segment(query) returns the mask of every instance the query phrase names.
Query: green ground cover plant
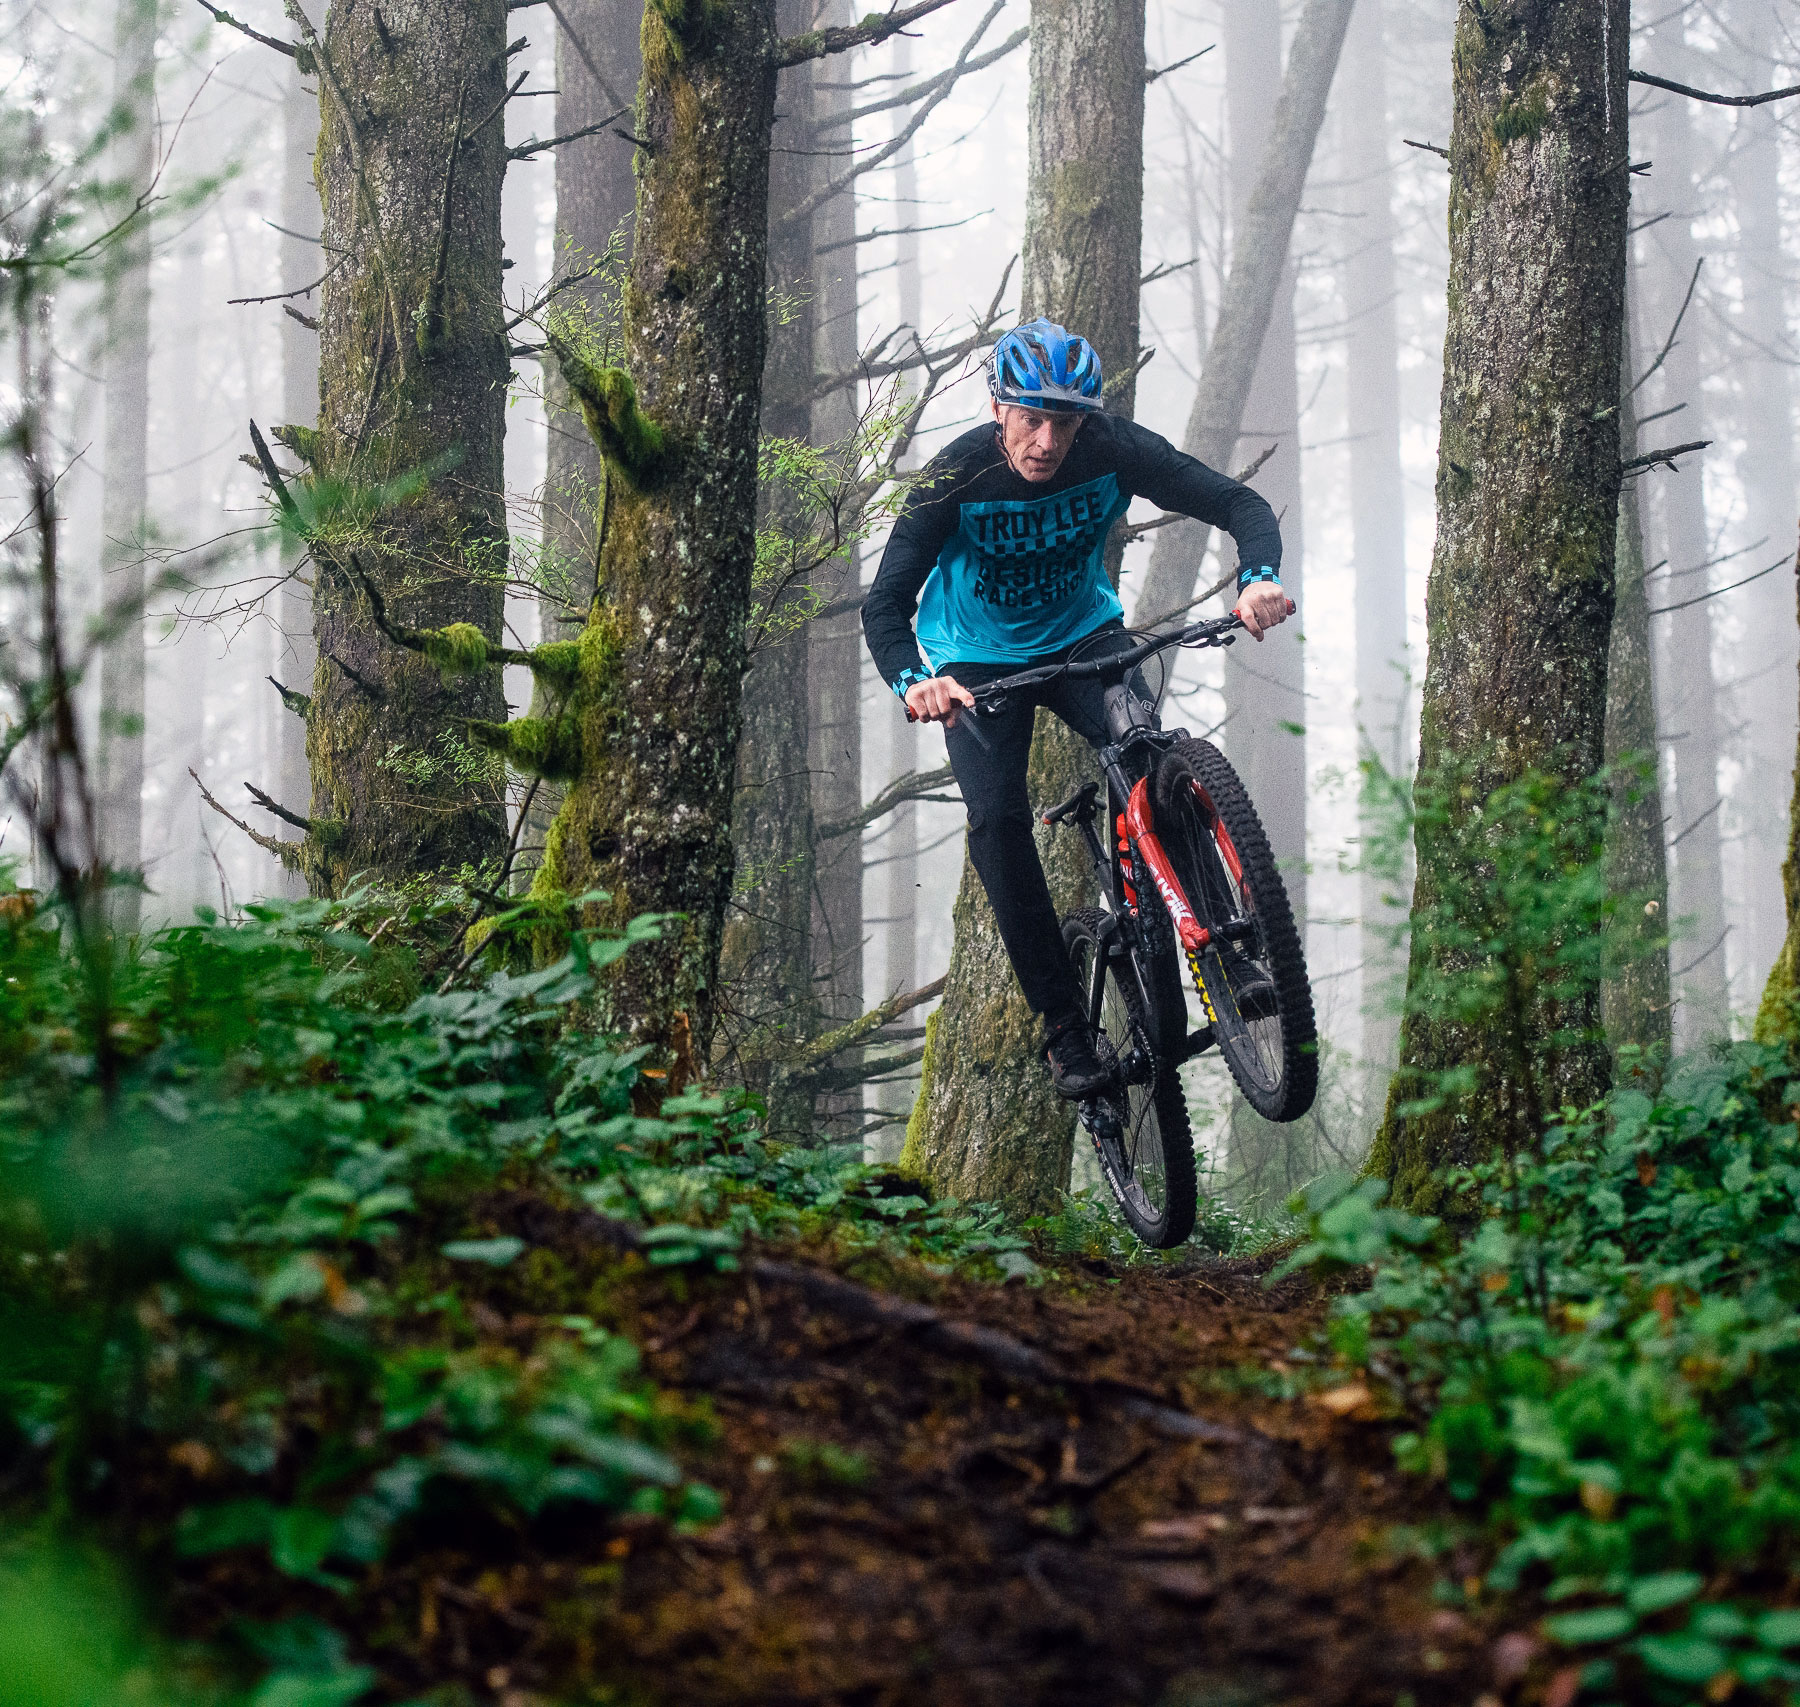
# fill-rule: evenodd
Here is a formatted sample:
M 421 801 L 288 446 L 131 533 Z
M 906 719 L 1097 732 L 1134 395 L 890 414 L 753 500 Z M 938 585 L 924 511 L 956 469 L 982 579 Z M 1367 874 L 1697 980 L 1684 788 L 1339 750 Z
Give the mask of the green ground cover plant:
M 648 920 L 614 936 L 579 932 L 556 963 L 528 973 L 493 971 L 474 987 L 422 992 L 408 932 L 383 931 L 367 898 L 270 904 L 121 942 L 0 883 L 0 1461 L 9 1540 L 0 1547 L 0 1601 L 54 1623 L 106 1547 L 153 1575 L 213 1559 L 286 1580 L 313 1610 L 306 1632 L 247 1624 L 205 1659 L 123 1658 L 185 1699 L 349 1702 L 368 1686 L 331 1621 L 371 1572 L 448 1526 L 529 1525 L 582 1509 L 705 1526 L 722 1510 L 702 1471 L 710 1426 L 704 1405 L 659 1390 L 641 1374 L 636 1347 L 607 1325 L 608 1298 L 572 1296 L 555 1254 L 496 1228 L 483 1205 L 506 1192 L 634 1223 L 651 1268 L 730 1269 L 747 1241 L 827 1241 L 841 1258 L 1001 1276 L 1036 1273 L 1024 1239 L 989 1210 L 929 1202 L 834 1149 L 787 1149 L 761 1139 L 754 1103 L 700 1092 L 643 1104 L 636 1057 L 583 1028 L 582 1004 L 604 966 L 657 927 Z M 481 1330 L 494 1289 L 540 1301 L 524 1337 Z M 443 935 L 442 909 L 414 900 L 421 941 Z
M 1678 1066 L 1654 1095 L 1625 1089 L 1590 1111 L 1564 1110 L 1528 1151 L 1458 1172 L 1451 1187 L 1483 1212 L 1460 1236 L 1442 1221 L 1386 1207 L 1384 1182 L 1337 1175 L 1303 1194 L 1310 1238 L 1278 1271 L 1368 1269 L 1369 1285 L 1336 1301 L 1329 1337 L 1340 1366 L 1373 1378 L 1413 1426 L 1394 1442 L 1403 1467 L 1441 1482 L 1492 1538 L 1485 1588 L 1537 1594 L 1552 1607 L 1543 1633 L 1585 1663 L 1582 1700 L 1721 1701 L 1735 1687 L 1784 1701 L 1800 1679 L 1800 1623 L 1792 1565 L 1800 1535 L 1800 1079 L 1784 1052 L 1745 1042 Z

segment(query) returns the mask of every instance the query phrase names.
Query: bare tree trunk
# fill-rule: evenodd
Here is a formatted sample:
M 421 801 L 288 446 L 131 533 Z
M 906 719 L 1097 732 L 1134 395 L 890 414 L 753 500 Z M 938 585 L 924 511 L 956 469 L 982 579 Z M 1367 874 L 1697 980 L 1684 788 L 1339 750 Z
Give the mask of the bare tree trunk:
M 861 701 L 864 649 L 858 612 L 815 619 L 808 627 L 808 678 L 814 821 L 830 823 L 854 817 L 862 801 L 863 725 Z M 861 836 L 838 837 L 817 847 L 812 942 L 815 991 L 826 1024 L 848 1023 L 864 1012 L 864 888 Z M 824 204 L 814 217 L 815 358 L 820 372 L 842 373 L 854 368 L 859 348 L 856 200 L 848 190 Z M 849 387 L 813 403 L 811 425 L 814 444 L 841 444 L 857 430 L 857 392 Z M 852 549 L 817 578 L 821 594 L 833 603 L 856 593 L 861 586 L 860 550 Z M 819 1112 L 827 1124 L 860 1126 L 864 1097 L 860 1089 L 824 1099 Z M 851 92 L 819 86 L 814 93 L 814 113 L 821 121 L 852 107 Z M 853 21 L 849 0 L 832 0 L 820 10 L 824 24 L 843 26 Z M 822 179 L 834 161 L 828 156 L 816 162 Z M 848 142 L 847 128 L 826 133 Z
M 1458 14 L 1451 166 L 1449 311 L 1442 396 L 1437 538 L 1428 596 L 1429 662 L 1422 709 L 1420 779 L 1456 791 L 1443 820 L 1420 819 L 1409 994 L 1469 970 L 1447 932 L 1425 931 L 1477 814 L 1494 790 L 1533 768 L 1580 781 L 1602 762 L 1620 468 L 1618 422 L 1628 192 L 1627 7 L 1624 0 L 1515 0 L 1512 6 Z M 1579 992 L 1561 1001 L 1533 999 L 1502 1036 L 1471 1026 L 1441 1004 L 1410 1011 L 1403 1026 L 1402 1062 L 1369 1166 L 1407 1208 L 1444 1206 L 1443 1170 L 1534 1139 L 1537 1110 L 1590 1103 L 1609 1082 L 1595 997 Z M 1450 1088 L 1429 1112 L 1403 1112 L 1416 1085 L 1449 1068 L 1476 1070 L 1475 1089 Z
M 828 824 L 854 817 L 862 801 L 862 626 L 854 610 L 817 620 L 807 625 L 807 691 L 811 695 L 813 817 Z M 825 1018 L 842 1022 L 863 1012 L 863 890 L 861 837 L 845 835 L 819 849 L 813 913 L 813 969 Z M 814 358 L 821 373 L 846 373 L 857 364 L 857 302 L 856 196 L 848 192 L 831 198 L 813 217 Z M 847 387 L 812 405 L 812 440 L 817 445 L 841 444 L 856 431 L 856 391 Z M 860 554 L 852 550 L 817 577 L 820 594 L 833 601 L 855 593 L 861 584 Z M 819 87 L 813 94 L 813 115 L 821 122 L 852 107 L 848 90 Z M 852 21 L 849 0 L 832 0 L 819 10 L 825 24 L 842 26 Z M 832 164 L 829 155 L 817 162 L 816 177 L 823 180 Z M 848 129 L 825 133 L 848 141 Z
M 1609 649 L 1604 744 L 1605 761 L 1622 772 L 1615 780 L 1606 851 L 1608 889 L 1620 905 L 1616 934 L 1624 957 L 1602 987 L 1602 1013 L 1616 1073 L 1627 1066 L 1620 1053 L 1627 1048 L 1668 1050 L 1671 1040 L 1669 961 L 1665 938 L 1668 903 L 1664 819 L 1656 745 L 1657 727 L 1645 555 L 1637 479 L 1623 481 L 1618 509 L 1614 609 Z M 1638 433 L 1631 379 L 1636 368 L 1628 304 L 1619 418 L 1619 443 L 1629 453 Z M 1631 774 L 1630 761 L 1643 761 L 1647 769 L 1641 777 Z
M 429 471 L 423 490 L 373 516 L 355 555 L 399 622 L 423 629 L 468 623 L 490 642 L 499 639 L 507 546 L 502 454 L 509 360 L 501 306 L 501 189 L 508 156 L 499 110 L 506 94 L 507 9 L 503 0 L 385 0 L 382 9 L 333 7 L 324 41 L 303 30 L 304 52 L 321 85 L 320 183 L 327 254 L 346 263 L 323 286 L 319 433 L 287 435 L 318 476 L 371 485 Z M 393 646 L 372 622 L 344 549 L 316 551 L 315 629 L 319 650 L 308 723 L 314 821 L 301 858 L 315 891 L 333 892 L 354 873 L 397 881 L 497 862 L 505 841 L 502 771 L 491 757 L 466 745 L 465 720 L 503 715 L 498 672 L 448 676 L 430 659 Z
M 287 233 L 314 233 L 320 228 L 320 205 L 312 164 L 320 127 L 318 98 L 295 66 L 289 66 L 284 82 L 281 199 L 281 291 L 298 293 L 317 282 L 330 264 L 320 243 Z M 303 555 L 296 545 L 283 543 L 282 568 L 286 576 L 272 614 L 279 634 L 275 675 L 285 685 L 304 694 L 316 671 L 317 655 L 312 629 L 312 595 L 298 577 Z M 280 322 L 284 421 L 312 426 L 319 411 L 319 348 L 317 331 L 284 313 Z M 306 722 L 283 704 L 278 725 L 275 797 L 298 812 L 304 812 L 311 792 L 306 752 Z M 290 296 L 291 305 L 310 316 L 317 307 L 316 294 Z
M 1659 479 L 1649 493 L 1661 525 L 1661 550 L 1669 572 L 1651 582 L 1653 606 L 1687 605 L 1661 619 L 1657 696 L 1672 765 L 1667 836 L 1673 862 L 1670 926 L 1686 931 L 1677 948 L 1675 1038 L 1683 1050 L 1729 1030 L 1730 1015 L 1720 826 L 1718 696 L 1713 660 L 1715 602 L 1687 603 L 1707 591 L 1706 563 L 1713 554 L 1701 470 L 1693 466 L 1682 477 Z M 1657 350 L 1682 321 L 1662 367 L 1642 392 L 1645 414 L 1681 406 L 1680 439 L 1708 438 L 1702 375 L 1707 326 L 1698 303 L 1681 312 L 1702 255 L 1692 230 L 1699 209 L 1696 142 L 1691 105 L 1680 97 L 1666 96 L 1650 105 L 1646 149 L 1656 160 L 1662 199 L 1673 215 L 1646 231 L 1645 343 Z M 1648 44 L 1650 70 L 1677 80 L 1695 81 L 1692 57 L 1679 51 L 1679 28 L 1660 29 Z
M 733 821 L 737 876 L 722 943 L 720 978 L 731 1012 L 721 1015 L 720 1048 L 734 1052 L 747 1083 L 766 1098 L 770 1133 L 791 1141 L 811 1135 L 811 1092 L 788 1083 L 781 1058 L 818 1031 L 811 935 L 816 870 L 808 681 L 810 587 L 779 554 L 760 553 L 773 576 L 754 588 L 749 669 L 744 680 Z M 811 437 L 815 347 L 814 219 L 789 217 L 815 186 L 813 67 L 809 62 L 783 72 L 777 88 L 777 116 L 769 175 L 769 336 L 762 395 L 762 432 L 772 438 L 805 441 Z M 761 521 L 774 537 L 792 536 L 808 519 L 794 514 L 792 494 L 765 487 L 760 504 Z M 811 0 L 777 0 L 777 22 L 783 36 L 797 35 L 812 22 Z
M 1405 501 L 1400 449 L 1401 418 L 1393 198 L 1388 136 L 1383 0 L 1359 0 L 1345 43 L 1345 96 L 1342 100 L 1343 170 L 1349 182 L 1345 211 L 1351 215 L 1344 275 L 1344 311 L 1348 324 L 1346 381 L 1350 405 L 1350 490 L 1355 598 L 1357 703 L 1363 737 L 1379 762 L 1393 774 L 1403 773 L 1407 675 Z M 1363 1107 L 1369 1120 L 1382 1107 L 1398 1051 L 1398 1000 L 1405 959 L 1393 941 L 1398 915 L 1387 886 L 1365 865 L 1360 884 L 1364 1089 Z M 1360 824 L 1365 850 L 1383 829 L 1375 814 L 1365 809 Z
M 111 870 L 135 877 L 142 869 L 145 691 L 144 602 L 150 339 L 150 236 L 147 218 L 126 234 L 113 250 L 106 277 L 104 380 L 105 411 L 102 574 L 103 606 L 128 612 L 128 618 L 102 656 L 100 678 L 99 798 L 102 859 Z M 157 15 L 154 0 L 117 0 L 114 22 L 113 123 L 118 127 L 108 166 L 122 205 L 148 195 L 155 169 L 156 133 L 154 110 Z M 112 892 L 108 914 L 121 934 L 136 931 L 140 914 L 139 890 L 126 886 Z
M 897 808 L 879 845 L 886 865 L 884 942 L 885 996 L 920 988 L 917 946 L 920 872 L 918 803 L 910 801 Z M 923 312 L 920 237 L 915 231 L 897 238 L 896 265 L 900 324 L 923 334 L 920 324 Z M 908 719 L 898 699 L 888 710 L 890 781 L 917 773 L 921 767 L 920 727 Z M 894 181 L 897 225 L 919 224 L 917 161 L 910 140 L 896 157 Z M 877 1105 L 885 1114 L 909 1115 L 918 1089 L 916 1083 L 889 1083 L 879 1087 Z M 904 1135 L 889 1127 L 871 1138 L 869 1161 L 897 1161 Z M 911 72 L 910 45 L 901 37 L 894 60 L 896 75 L 904 80 Z M 863 853 L 858 837 L 857 858 Z
M 1182 448 L 1209 465 L 1230 472 L 1232 454 L 1246 423 L 1246 407 L 1268 329 L 1279 302 L 1293 228 L 1354 0 L 1308 0 L 1289 53 L 1259 178 L 1235 234 L 1232 260 Z M 1183 521 L 1161 530 L 1133 617 L 1141 627 L 1188 607 L 1211 531 L 1197 523 Z
M 559 368 L 549 363 L 545 375 L 548 412 L 538 630 L 544 641 L 578 638 L 593 594 L 604 475 L 602 461 Z M 609 129 L 558 147 L 555 153 L 557 267 L 572 274 L 615 255 L 617 263 L 559 298 L 564 311 L 581 314 L 602 346 L 617 345 L 619 280 L 628 258 L 636 192 L 632 147 Z M 555 135 L 568 135 L 605 119 L 633 102 L 642 68 L 638 36 L 643 7 L 634 0 L 561 0 L 572 33 L 558 25 Z M 535 870 L 565 787 L 559 780 L 542 779 L 528 814 L 516 875 L 523 885 Z M 547 708 L 542 686 L 534 686 L 531 714 L 541 717 Z M 618 128 L 632 128 L 629 111 Z
M 1304 651 L 1291 630 L 1265 645 L 1240 645 L 1224 654 L 1225 724 L 1222 743 L 1245 782 L 1267 833 L 1304 938 L 1306 915 L 1306 772 Z M 1281 575 L 1285 590 L 1299 605 L 1304 628 L 1304 515 L 1294 308 L 1295 271 L 1290 253 L 1275 279 L 1273 304 L 1245 406 L 1237 444 L 1219 467 L 1228 471 L 1246 459 L 1239 449 L 1250 436 L 1276 447 L 1255 482 L 1280 519 L 1283 545 Z M 1239 0 L 1223 11 L 1233 235 L 1255 230 L 1247 214 L 1274 136 L 1269 90 L 1282 84 L 1280 0 Z M 1249 1112 L 1238 1106 L 1234 1119 Z
M 1795 498 L 1792 363 L 1795 347 L 1788 311 L 1788 262 L 1783 245 L 1781 120 L 1771 108 L 1739 112 L 1725 165 L 1738 227 L 1736 270 L 1742 300 L 1736 356 L 1739 435 L 1743 448 L 1737 464 L 1745 495 L 1744 544 L 1761 540 L 1758 568 L 1780 555 L 1795 534 Z M 1785 915 L 1775 877 L 1776 855 L 1786 842 L 1779 804 L 1786 794 L 1787 755 L 1796 742 L 1795 707 L 1790 685 L 1797 665 L 1796 637 L 1781 576 L 1769 576 L 1732 594 L 1723 618 L 1737 625 L 1731 696 L 1740 729 L 1743 776 L 1726 809 L 1741 825 L 1742 862 L 1731 883 L 1742 904 L 1742 938 L 1735 932 L 1728 945 L 1734 995 L 1740 1007 L 1758 990 L 1785 934 Z M 1724 53 L 1735 87 L 1761 89 L 1780 70 L 1774 54 L 1782 24 L 1772 0 L 1734 0 L 1725 12 L 1736 50 Z
M 1113 383 L 1107 408 L 1128 416 L 1134 407 L 1139 328 L 1145 69 L 1143 0 L 1033 0 L 1028 121 L 1029 166 L 1023 309 L 1077 329 L 1094 344 Z M 1047 1207 L 1068 1184 L 1075 1122 L 1038 1062 L 1039 1028 L 1017 985 L 979 879 L 967 859 L 954 911 L 955 937 L 943 1003 L 929 1021 L 921 1084 L 901 1163 L 958 1198 L 1004 1201 L 1019 1209 Z M 1095 769 L 1090 749 L 1074 734 L 1040 710 L 1028 773 L 1030 797 L 1047 805 L 1069 793 Z M 1059 913 L 1080 906 L 1091 890 L 1091 872 L 1074 836 L 1038 829 L 1038 846 Z M 1116 584 L 1123 548 L 1115 539 L 1108 565 Z

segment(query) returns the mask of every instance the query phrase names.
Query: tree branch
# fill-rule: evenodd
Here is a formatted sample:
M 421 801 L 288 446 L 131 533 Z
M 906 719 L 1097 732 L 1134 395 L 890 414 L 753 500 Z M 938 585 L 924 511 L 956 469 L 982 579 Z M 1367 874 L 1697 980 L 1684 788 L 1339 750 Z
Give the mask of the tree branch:
M 866 359 L 854 369 L 832 374 L 815 376 L 812 400 L 816 401 L 854 384 L 890 377 L 917 368 L 938 369 L 953 365 L 978 349 L 988 347 L 997 342 L 1000 334 L 995 328 L 1003 313 L 1002 305 L 1018 256 L 1010 259 L 988 308 L 969 336 L 955 344 L 929 351 L 914 332 L 914 353 L 884 361 Z M 886 346 L 894 335 L 890 334 L 874 347 L 871 356 Z
M 862 1044 L 898 1016 L 935 999 L 942 993 L 948 977 L 941 977 L 933 983 L 905 994 L 898 994 L 859 1018 L 814 1039 L 801 1051 L 792 1073 L 795 1079 L 803 1080 L 826 1065 L 833 1057 Z
M 832 114 L 820 122 L 816 129 L 820 132 L 846 127 L 873 115 L 929 97 L 948 83 L 992 65 L 1012 52 L 1029 38 L 1029 27 L 1022 27 L 1002 43 L 985 53 L 915 84 L 899 94 L 863 107 Z
M 623 107 L 601 120 L 587 126 L 543 140 L 533 140 L 508 150 L 508 159 L 521 160 L 533 155 L 594 134 L 610 126 L 618 119 L 631 111 L 631 107 Z
M 431 631 L 406 628 L 394 623 L 388 616 L 383 597 L 353 551 L 348 560 L 353 577 L 367 598 L 376 628 L 393 643 L 411 651 L 429 655 L 433 650 Z M 521 665 L 529 667 L 532 661 L 532 653 L 487 642 L 487 658 L 489 665 Z
M 1649 73 L 1633 69 L 1628 73 L 1630 81 L 1658 88 L 1707 103 L 1743 108 L 1754 107 L 1800 95 L 1800 85 L 1749 95 L 1728 95 L 1712 93 Z
M 792 225 L 844 191 L 859 177 L 875 169 L 906 147 L 938 105 L 948 96 L 956 81 L 967 71 L 970 58 L 983 35 L 1004 7 L 1005 0 L 994 0 L 945 77 L 944 84 L 922 103 L 906 124 L 884 145 L 868 157 L 816 189 L 781 215 L 783 225 Z M 914 7 L 913 12 L 933 9 L 949 0 L 928 0 L 923 8 Z
M 1672 471 L 1678 471 L 1674 458 L 1682 454 L 1699 451 L 1708 447 L 1712 441 L 1703 439 L 1640 454 L 1621 463 L 1621 474 L 1657 466 L 1666 466 Z
M 296 55 L 295 44 L 284 42 L 255 30 L 208 0 L 197 0 L 199 4 L 218 22 L 237 30 L 251 39 L 293 59 Z
M 814 253 L 820 255 L 831 253 L 873 241 L 906 235 L 914 235 L 960 228 L 994 211 L 989 208 L 955 221 L 899 228 L 879 228 L 816 247 Z
M 1692 302 L 1705 257 L 1701 256 L 1697 261 L 1685 295 L 1664 344 L 1656 358 L 1645 371 L 1630 387 L 1630 395 L 1634 395 L 1663 365 L 1673 348 L 1679 329 Z
M 272 815 L 296 827 L 304 833 L 311 833 L 314 826 L 311 820 L 295 813 L 281 805 L 257 786 L 245 781 L 246 790 L 257 804 Z
M 1214 50 L 1215 44 L 1209 45 L 1168 66 L 1160 68 L 1146 67 L 1144 75 L 1146 86 L 1153 84 L 1159 79 L 1185 67 Z
M 852 817 L 820 826 L 815 831 L 815 839 L 821 842 L 836 839 L 862 830 L 901 805 L 920 800 L 955 802 L 961 797 L 940 795 L 933 793 L 953 781 L 953 769 L 947 764 L 934 770 L 909 773 L 890 783 Z
M 1650 609 L 1646 614 L 1652 616 L 1679 611 L 1709 600 L 1756 581 L 1773 572 L 1784 567 L 1794 559 L 1787 555 L 1764 569 L 1721 588 L 1713 589 L 1689 599 L 1667 606 Z
M 255 843 L 273 854 L 286 868 L 299 869 L 300 844 L 286 842 L 258 831 L 224 807 L 208 790 L 193 768 L 189 766 L 189 772 L 204 800 L 212 809 L 245 834 Z
M 785 68 L 864 46 L 877 45 L 903 30 L 908 25 L 948 4 L 951 0 L 917 0 L 917 4 L 889 12 L 885 17 L 869 19 L 855 26 L 827 28 L 788 38 L 777 46 L 775 61 L 777 68 Z

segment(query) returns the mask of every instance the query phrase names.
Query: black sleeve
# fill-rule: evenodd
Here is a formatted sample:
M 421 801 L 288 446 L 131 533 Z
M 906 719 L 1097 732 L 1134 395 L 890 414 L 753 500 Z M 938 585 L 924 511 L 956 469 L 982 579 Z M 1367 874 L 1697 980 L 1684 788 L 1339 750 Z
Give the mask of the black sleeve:
M 910 672 L 917 679 L 929 675 L 918 647 L 913 626 L 920 594 L 958 522 L 961 491 L 967 481 L 967 468 L 954 443 L 926 466 L 904 500 L 883 554 L 881 565 L 863 605 L 863 624 L 867 644 L 881 676 L 893 688 Z
M 1165 510 L 1188 516 L 1230 533 L 1238 547 L 1240 587 L 1262 567 L 1278 573 L 1283 559 L 1278 522 L 1270 505 L 1260 494 L 1182 452 L 1158 434 L 1133 422 L 1116 419 L 1113 424 L 1120 441 L 1120 477 L 1130 491 L 1160 505 Z

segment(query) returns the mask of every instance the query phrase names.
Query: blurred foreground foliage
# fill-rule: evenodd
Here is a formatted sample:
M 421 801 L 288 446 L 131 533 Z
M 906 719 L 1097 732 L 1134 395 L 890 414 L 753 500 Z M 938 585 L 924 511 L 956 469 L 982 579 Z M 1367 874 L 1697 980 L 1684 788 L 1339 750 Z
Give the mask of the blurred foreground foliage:
M 582 1509 L 689 1527 L 717 1519 L 720 1499 L 682 1464 L 706 1451 L 706 1406 L 658 1389 L 642 1374 L 617 1292 L 654 1269 L 729 1270 L 754 1239 L 821 1240 L 847 1263 L 906 1261 L 994 1276 L 1034 1273 L 1025 1242 L 990 1213 L 926 1200 L 836 1149 L 785 1149 L 760 1138 L 754 1104 L 708 1093 L 649 1099 L 634 1056 L 584 1028 L 582 1002 L 603 967 L 656 927 L 574 935 L 569 954 L 538 971 L 491 973 L 478 987 L 421 993 L 412 938 L 433 942 L 442 918 L 414 897 L 401 930 L 370 899 L 273 903 L 119 942 L 0 877 L 0 1466 L 0 1628 L 19 1651 L 0 1653 L 0 1702 L 253 1699 L 267 1707 L 351 1702 L 377 1683 L 346 1647 L 366 1584 L 437 1538 L 568 1523 Z M 191 1585 L 208 1571 L 228 1573 L 232 1600 L 278 1612 L 191 1652 L 149 1647 L 127 1617 L 131 1582 L 155 1581 L 176 1629 L 194 1625 Z M 62 1624 L 101 1604 L 84 1667 L 52 1665 Z M 632 1224 L 597 1281 L 587 1256 L 621 1222 Z M 536 1214 L 541 1238 L 511 1230 Z

